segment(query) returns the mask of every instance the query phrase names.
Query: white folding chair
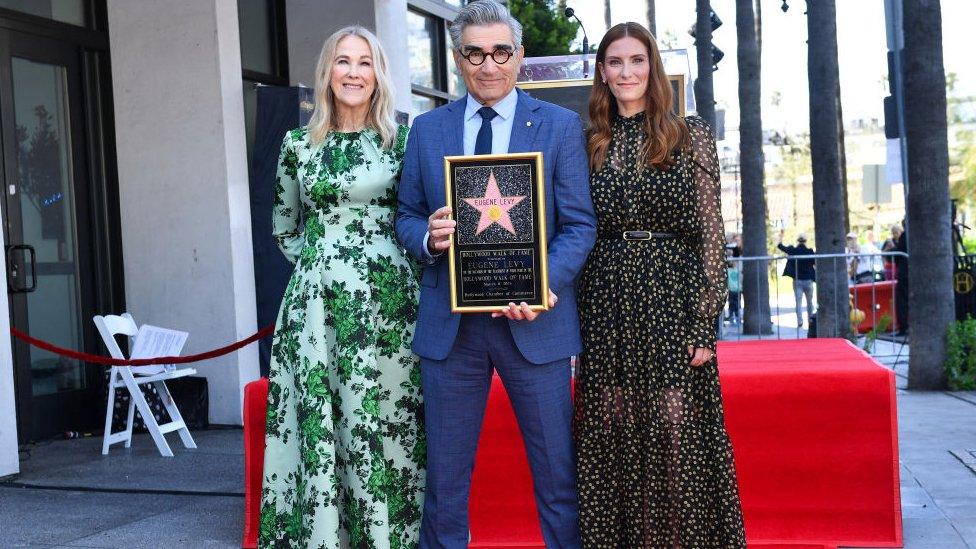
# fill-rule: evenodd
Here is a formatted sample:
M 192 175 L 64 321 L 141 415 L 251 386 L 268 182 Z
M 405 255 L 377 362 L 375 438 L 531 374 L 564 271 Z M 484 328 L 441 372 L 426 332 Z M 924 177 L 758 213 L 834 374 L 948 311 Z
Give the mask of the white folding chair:
M 137 407 L 148 430 L 162 455 L 168 457 L 174 456 L 164 435 L 177 430 L 186 448 L 196 448 L 195 443 L 164 381 L 195 374 L 196 370 L 192 368 L 183 368 L 144 375 L 128 366 L 112 366 L 109 379 L 108 395 L 102 451 L 103 456 L 108 454 L 110 445 L 124 441 L 126 449 L 131 447 L 134 413 Z M 126 359 L 114 337 L 119 334 L 134 338 L 138 333 L 138 327 L 130 314 L 125 313 L 120 316 L 112 315 L 95 315 L 93 320 L 104 343 L 113 358 Z M 125 387 L 130 394 L 126 430 L 112 433 L 113 415 L 116 389 Z M 156 389 L 171 419 L 169 423 L 159 425 L 138 385 L 152 384 Z

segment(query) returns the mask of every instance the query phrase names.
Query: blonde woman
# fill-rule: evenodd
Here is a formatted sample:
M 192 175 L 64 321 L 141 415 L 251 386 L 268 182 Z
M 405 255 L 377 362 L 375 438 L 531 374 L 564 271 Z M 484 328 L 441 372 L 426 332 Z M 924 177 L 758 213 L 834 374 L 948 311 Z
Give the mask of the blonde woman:
M 410 350 L 417 310 L 417 277 L 394 237 L 393 220 L 407 128 L 394 124 L 393 98 L 386 58 L 375 36 L 363 27 L 346 27 L 325 42 L 316 70 L 315 110 L 308 126 L 292 130 L 284 138 L 277 175 L 273 227 L 280 249 L 296 266 L 281 305 L 272 352 L 259 546 L 266 547 L 417 547 L 425 476 L 425 450 L 419 364 Z

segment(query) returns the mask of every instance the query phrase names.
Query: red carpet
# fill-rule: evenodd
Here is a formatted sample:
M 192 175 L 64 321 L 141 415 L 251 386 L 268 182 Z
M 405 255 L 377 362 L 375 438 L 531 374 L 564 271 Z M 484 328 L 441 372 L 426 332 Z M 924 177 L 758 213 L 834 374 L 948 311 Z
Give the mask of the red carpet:
M 810 340 L 721 343 L 719 353 L 728 427 L 733 442 L 750 547 L 766 549 L 835 549 L 838 545 L 850 547 L 901 547 L 902 537 L 893 374 L 844 340 Z M 531 491 L 531 481 L 515 419 L 498 379 L 492 388 L 478 455 L 470 503 L 472 542 L 474 548 L 510 548 L 543 547 Z M 246 487 L 245 547 L 253 547 L 258 517 L 266 381 L 248 384 L 245 401 Z
M 893 374 L 844 340 L 812 340 L 721 343 L 718 350 L 729 433 L 734 443 L 749 546 L 767 549 L 832 549 L 837 546 L 898 547 L 902 544 Z M 515 419 L 498 379 L 493 387 L 478 454 L 470 505 L 473 548 L 543 547 L 531 491 L 531 481 Z

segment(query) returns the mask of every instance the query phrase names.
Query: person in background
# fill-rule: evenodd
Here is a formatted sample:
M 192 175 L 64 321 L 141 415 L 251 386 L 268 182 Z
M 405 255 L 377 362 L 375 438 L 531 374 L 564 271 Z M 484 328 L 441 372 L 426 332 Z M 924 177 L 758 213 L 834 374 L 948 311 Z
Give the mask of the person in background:
M 902 336 L 907 335 L 909 324 L 909 305 L 908 301 L 909 287 L 909 268 L 908 257 L 903 255 L 896 255 L 894 259 L 895 277 L 896 281 L 895 300 L 896 317 L 898 329 L 897 335 Z M 902 229 L 898 236 L 892 251 L 902 252 L 907 254 L 907 230 Z
M 902 226 L 897 223 L 890 226 L 891 237 L 886 240 L 882 247 L 882 252 L 890 252 L 895 251 L 898 239 L 903 231 Z M 896 272 L 894 257 L 892 256 L 884 256 L 884 280 L 895 280 L 895 270 Z
M 727 248 L 731 249 L 733 253 L 733 257 L 740 257 L 742 252 L 741 243 L 741 233 L 732 233 L 730 237 L 726 240 L 728 241 Z
M 802 312 L 802 300 L 805 296 L 807 309 L 807 320 L 814 315 L 813 292 L 816 275 L 815 270 L 815 259 L 803 256 L 813 256 L 816 252 L 807 246 L 807 237 L 805 233 L 800 233 L 797 238 L 797 246 L 786 246 L 781 241 L 777 244 L 777 248 L 786 253 L 789 257 L 782 276 L 793 278 L 794 293 L 796 302 L 795 307 L 798 328 L 804 328 Z
M 741 308 L 740 308 L 742 292 L 742 261 L 734 259 L 741 256 L 737 247 L 727 248 L 727 258 L 729 258 L 727 265 L 728 297 L 728 320 L 733 324 L 738 326 L 741 322 Z
M 883 263 L 882 256 L 878 255 L 871 255 L 863 259 L 870 261 L 870 268 L 873 275 L 873 280 L 883 280 L 883 272 L 884 268 Z M 861 254 L 880 254 L 881 250 L 874 237 L 874 232 L 870 229 L 866 234 L 866 240 L 861 246 Z
M 870 257 L 861 254 L 867 252 L 861 249 L 856 232 L 850 232 L 846 235 L 846 239 L 848 258 L 848 273 L 852 284 L 870 283 L 874 279 Z

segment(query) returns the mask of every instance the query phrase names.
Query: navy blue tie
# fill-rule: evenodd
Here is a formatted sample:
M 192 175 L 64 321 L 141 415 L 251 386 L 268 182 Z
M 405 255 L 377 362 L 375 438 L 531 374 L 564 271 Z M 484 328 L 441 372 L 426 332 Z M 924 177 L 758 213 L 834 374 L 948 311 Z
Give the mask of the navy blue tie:
M 482 125 L 477 135 L 474 154 L 477 155 L 490 154 L 492 151 L 492 144 L 493 138 L 491 124 L 491 120 L 499 114 L 490 107 L 483 107 L 478 110 L 478 114 L 482 117 Z

